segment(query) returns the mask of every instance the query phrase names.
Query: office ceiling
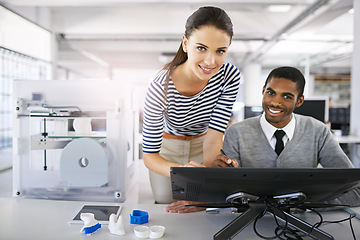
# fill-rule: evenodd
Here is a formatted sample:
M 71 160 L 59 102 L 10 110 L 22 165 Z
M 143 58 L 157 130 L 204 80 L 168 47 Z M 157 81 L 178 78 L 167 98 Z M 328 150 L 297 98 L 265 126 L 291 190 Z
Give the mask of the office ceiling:
M 56 34 L 59 41 L 58 64 L 82 74 L 87 77 L 104 78 L 111 77 L 114 69 L 130 69 L 159 69 L 165 62 L 169 61 L 179 46 L 187 17 L 200 6 L 209 5 L 216 5 L 226 10 L 232 19 L 234 26 L 234 36 L 227 60 L 232 62 L 240 68 L 251 62 L 261 63 L 264 68 L 282 65 L 291 65 L 299 67 L 310 66 L 310 71 L 327 72 L 349 72 L 351 67 L 351 57 L 353 42 L 353 16 L 351 12 L 353 0 L 214 0 L 210 1 L 202 0 L 8 0 L 0 2 L 11 8 L 25 13 L 28 8 L 37 13 L 47 12 L 50 16 L 51 22 L 44 23 L 34 15 L 33 20 Z

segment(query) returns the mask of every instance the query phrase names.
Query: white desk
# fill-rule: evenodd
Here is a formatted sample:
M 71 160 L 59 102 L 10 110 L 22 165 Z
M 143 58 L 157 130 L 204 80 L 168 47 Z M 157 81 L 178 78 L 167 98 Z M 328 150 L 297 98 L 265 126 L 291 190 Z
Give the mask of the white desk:
M 144 225 L 162 225 L 166 228 L 164 237 L 160 239 L 169 240 L 182 240 L 186 239 L 191 240 L 206 240 L 213 239 L 213 235 L 235 218 L 239 214 L 232 214 L 229 212 L 222 212 L 218 214 L 206 214 L 204 211 L 195 213 L 183 214 L 174 214 L 166 213 L 163 209 L 165 205 L 145 204 L 134 204 L 128 203 L 118 204 L 123 206 L 122 215 L 125 222 L 126 235 L 122 236 L 112 235 L 108 230 L 106 224 L 98 231 L 92 235 L 86 235 L 80 232 L 82 225 L 70 225 L 68 222 L 84 204 L 92 204 L 88 202 L 74 201 L 62 201 L 31 199 L 5 198 L 0 198 L 0 240 L 7 240 L 33 239 L 40 240 L 63 240 L 88 239 L 95 240 L 99 239 L 103 240 L 107 239 L 111 240 L 136 239 L 133 228 L 138 225 L 130 224 L 129 215 L 135 209 L 143 210 L 149 212 L 149 223 Z M 348 221 L 344 223 L 324 225 L 321 229 L 331 234 L 334 238 L 343 240 L 352 239 Z M 263 220 L 259 223 L 259 229 L 261 233 L 267 236 L 273 235 L 274 229 L 273 217 L 269 216 L 265 216 Z M 235 239 L 259 239 L 253 231 L 252 224 L 250 225 L 237 235 Z M 342 212 L 327 212 L 323 214 L 324 220 L 338 220 L 349 215 Z M 314 223 L 318 221 L 318 217 L 314 214 L 306 213 L 298 216 L 309 223 Z M 353 225 L 359 240 L 360 236 L 360 220 L 353 218 Z M 109 204 L 116 205 L 114 202 Z
M 354 136 L 334 136 L 335 138 L 339 143 L 340 144 L 350 144 L 351 148 L 350 147 L 349 157 L 355 167 L 360 168 L 360 149 L 358 144 L 360 144 L 360 137 Z
M 354 136 L 334 136 L 337 141 L 341 144 L 360 144 L 360 137 Z

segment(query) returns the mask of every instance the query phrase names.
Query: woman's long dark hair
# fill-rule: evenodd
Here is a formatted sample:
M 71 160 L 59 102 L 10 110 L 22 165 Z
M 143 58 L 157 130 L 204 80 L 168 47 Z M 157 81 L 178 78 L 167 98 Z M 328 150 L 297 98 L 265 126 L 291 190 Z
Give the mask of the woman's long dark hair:
M 231 40 L 233 33 L 233 25 L 231 20 L 225 11 L 217 7 L 205 6 L 206 7 L 201 7 L 190 16 L 187 20 L 185 27 L 185 34 L 186 38 L 189 38 L 193 31 L 200 28 L 204 26 L 213 26 L 219 29 L 225 31 L 229 35 Z M 184 63 L 188 59 L 187 54 L 183 51 L 182 42 L 175 56 L 171 62 L 165 64 L 162 70 L 166 70 L 165 89 L 165 103 L 167 94 L 170 77 L 174 69 L 178 66 Z

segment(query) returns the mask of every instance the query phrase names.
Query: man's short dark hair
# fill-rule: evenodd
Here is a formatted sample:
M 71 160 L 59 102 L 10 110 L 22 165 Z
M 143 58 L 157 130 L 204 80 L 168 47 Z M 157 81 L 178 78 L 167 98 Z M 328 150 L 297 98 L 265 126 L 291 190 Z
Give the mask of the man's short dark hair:
M 275 78 L 282 78 L 290 80 L 296 83 L 299 94 L 298 98 L 299 98 L 303 95 L 305 84 L 305 79 L 303 74 L 297 69 L 293 67 L 287 66 L 282 66 L 284 67 L 279 67 L 272 70 L 269 74 L 266 80 L 265 85 L 265 87 L 270 79 Z

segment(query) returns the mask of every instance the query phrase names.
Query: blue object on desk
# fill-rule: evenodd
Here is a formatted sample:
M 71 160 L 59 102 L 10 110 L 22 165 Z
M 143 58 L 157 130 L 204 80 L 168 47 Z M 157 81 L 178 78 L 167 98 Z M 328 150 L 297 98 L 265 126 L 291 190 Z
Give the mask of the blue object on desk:
M 85 234 L 91 234 L 95 232 L 102 227 L 101 226 L 101 225 L 102 224 L 98 223 L 96 225 L 88 227 L 84 227 L 84 229 L 83 229 Z
M 148 223 L 149 214 L 145 211 L 137 210 L 133 210 L 133 212 L 134 213 L 130 214 L 130 223 L 133 224 L 141 224 Z

